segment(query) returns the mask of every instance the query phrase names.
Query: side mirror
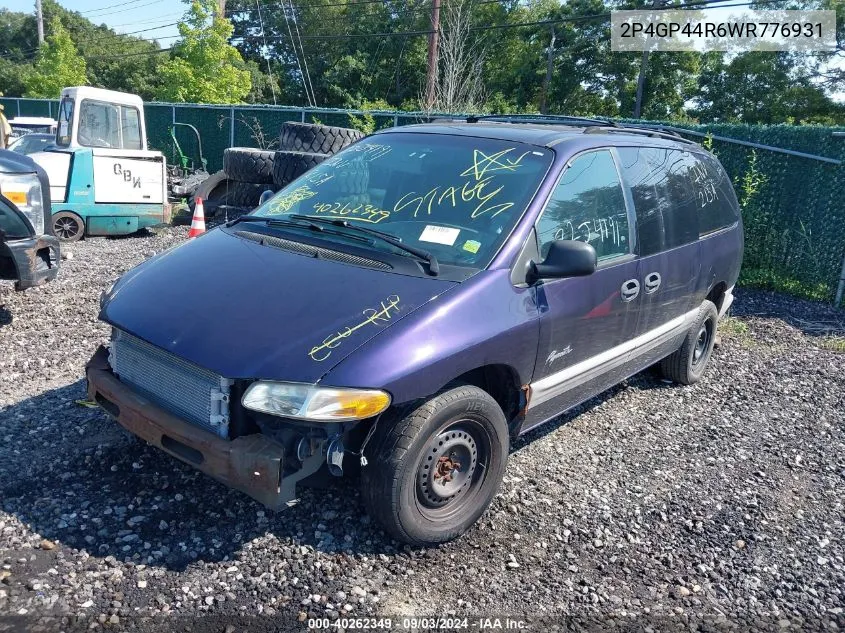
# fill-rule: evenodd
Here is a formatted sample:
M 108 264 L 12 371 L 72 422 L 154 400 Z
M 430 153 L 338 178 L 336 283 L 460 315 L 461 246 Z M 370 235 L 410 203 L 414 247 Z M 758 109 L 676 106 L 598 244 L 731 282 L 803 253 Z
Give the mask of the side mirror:
M 265 189 L 261 194 L 258 204 L 259 207 L 263 205 L 271 198 L 276 194 L 271 189 Z
M 595 250 L 591 245 L 585 242 L 573 240 L 556 240 L 549 245 L 549 249 L 545 259 L 540 263 L 532 263 L 530 271 L 530 283 L 542 279 L 549 279 L 582 276 L 586 276 L 595 272 L 597 264 L 597 258 Z

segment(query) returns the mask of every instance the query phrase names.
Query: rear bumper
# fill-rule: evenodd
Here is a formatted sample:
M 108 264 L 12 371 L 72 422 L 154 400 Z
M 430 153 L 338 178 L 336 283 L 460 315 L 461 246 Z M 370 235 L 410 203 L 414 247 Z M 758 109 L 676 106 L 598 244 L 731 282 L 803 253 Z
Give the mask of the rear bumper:
M 285 457 L 283 447 L 260 434 L 244 436 L 231 440 L 222 439 L 171 414 L 132 390 L 117 379 L 108 365 L 108 351 L 101 346 L 86 366 L 89 399 L 95 401 L 123 427 L 140 438 L 230 487 L 249 495 L 269 508 L 278 509 L 295 500 L 295 482 L 318 469 L 320 464 L 307 459 L 300 470 L 288 477 L 284 477 Z
M 6 255 L 10 257 L 16 271 L 16 289 L 21 290 L 40 285 L 52 280 L 57 276 L 60 264 L 60 249 L 58 239 L 51 235 L 42 235 L 44 236 L 23 239 L 0 241 L 0 256 Z

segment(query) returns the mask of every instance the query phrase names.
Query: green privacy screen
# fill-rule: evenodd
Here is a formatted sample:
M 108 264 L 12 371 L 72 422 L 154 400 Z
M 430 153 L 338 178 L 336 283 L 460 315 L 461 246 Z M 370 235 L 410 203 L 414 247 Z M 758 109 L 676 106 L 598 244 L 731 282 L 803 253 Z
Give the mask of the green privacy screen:
M 751 175 L 756 175 L 759 184 L 743 209 L 746 237 L 742 282 L 821 300 L 833 300 L 845 254 L 845 167 L 714 140 L 713 149 L 732 178 L 739 197 L 743 200 L 742 183 Z M 162 151 L 170 162 L 176 162 L 177 155 L 170 131 L 173 122 L 192 124 L 199 131 L 203 154 L 212 172 L 222 168 L 223 151 L 231 146 L 278 148 L 279 127 L 286 121 L 318 122 L 327 125 L 352 126 L 352 117 L 362 118 L 360 111 L 276 106 L 225 106 L 148 103 L 145 110 L 150 147 Z M 730 124 L 683 125 L 691 130 L 829 157 L 845 161 L 845 135 L 833 136 L 845 129 L 819 126 L 757 126 Z M 0 98 L 7 116 L 55 116 L 58 102 L 48 100 Z M 373 112 L 369 122 L 375 129 L 424 121 L 428 118 L 420 113 Z M 198 158 L 199 148 L 192 130 L 183 126 L 175 126 L 175 134 L 183 153 L 194 159 Z M 756 154 L 756 173 L 750 170 Z

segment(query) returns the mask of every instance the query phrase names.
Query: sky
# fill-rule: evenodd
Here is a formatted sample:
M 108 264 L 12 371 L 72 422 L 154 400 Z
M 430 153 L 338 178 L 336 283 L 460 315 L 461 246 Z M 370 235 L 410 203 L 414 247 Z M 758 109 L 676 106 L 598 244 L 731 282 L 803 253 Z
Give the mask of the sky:
M 120 33 L 126 33 L 147 39 L 156 39 L 164 49 L 168 47 L 178 40 L 178 31 L 174 23 L 184 15 L 187 7 L 181 0 L 58 0 L 61 5 L 71 10 L 79 12 L 94 23 L 99 24 L 103 23 Z M 0 0 L 0 8 L 23 12 L 34 12 L 34 0 Z M 708 11 L 708 17 L 714 18 L 718 16 L 724 19 L 731 10 L 718 8 Z M 837 101 L 845 102 L 845 92 L 832 95 Z M 837 65 L 845 65 L 845 60 L 840 60 Z M 745 9 L 735 9 L 733 11 L 742 13 Z
M 177 29 L 173 24 L 183 16 L 188 6 L 179 0 L 60 0 L 59 4 L 70 10 L 78 12 L 96 24 L 105 24 L 119 33 L 143 32 L 133 34 L 146 39 L 157 39 L 164 48 L 176 41 Z M 19 12 L 34 12 L 34 0 L 0 0 L 0 7 Z

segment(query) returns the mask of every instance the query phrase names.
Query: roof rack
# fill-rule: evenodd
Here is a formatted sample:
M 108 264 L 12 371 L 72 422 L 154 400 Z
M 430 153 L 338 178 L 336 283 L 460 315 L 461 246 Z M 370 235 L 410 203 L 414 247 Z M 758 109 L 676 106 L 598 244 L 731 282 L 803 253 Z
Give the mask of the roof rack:
M 465 118 L 468 123 L 476 123 L 482 121 L 493 121 L 519 123 L 539 123 L 551 125 L 568 125 L 581 127 L 588 126 L 617 127 L 619 125 L 610 120 L 564 115 L 524 114 L 499 114 L 497 115 L 489 115 L 469 116 Z
M 694 145 L 699 145 L 695 142 L 682 136 L 677 132 L 657 127 L 645 127 L 631 126 L 623 124 L 616 124 L 611 127 L 591 127 L 584 130 L 584 133 L 623 133 L 636 134 L 658 138 L 662 138 Z

